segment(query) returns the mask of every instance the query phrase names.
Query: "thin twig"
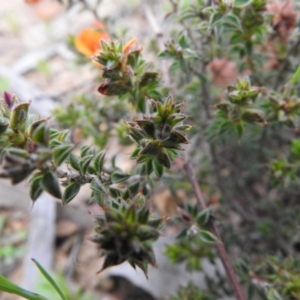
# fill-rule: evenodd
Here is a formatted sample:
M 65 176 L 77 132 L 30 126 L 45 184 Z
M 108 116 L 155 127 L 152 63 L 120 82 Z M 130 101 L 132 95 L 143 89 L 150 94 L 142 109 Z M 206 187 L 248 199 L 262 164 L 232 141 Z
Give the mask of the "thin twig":
M 237 300 L 246 300 L 244 294 L 240 285 L 238 281 L 234 270 L 230 262 L 229 257 L 223 244 L 217 228 L 213 221 L 211 221 L 211 230 L 217 238 L 218 238 L 219 242 L 216 246 L 219 255 L 221 259 L 230 282 L 234 291 Z M 186 172 L 192 185 L 197 201 L 199 206 L 202 210 L 206 208 L 206 205 L 196 177 L 196 175 L 191 164 L 190 158 L 187 155 L 184 165 L 184 169 Z M 149 6 L 145 6 L 145 13 L 150 24 L 155 32 L 161 32 L 154 16 Z M 200 77 L 202 80 L 202 96 L 209 99 L 209 93 L 207 85 L 206 79 Z M 168 70 L 164 69 L 165 77 L 169 77 Z M 158 42 L 161 40 L 162 34 L 157 34 Z M 177 9 L 175 2 L 171 0 L 169 1 L 174 5 L 174 9 Z M 191 33 L 187 27 L 183 24 L 189 35 L 191 35 Z M 205 64 L 203 61 L 202 70 L 205 70 Z M 165 81 L 170 83 L 170 79 Z
M 221 259 L 225 269 L 226 273 L 234 291 L 237 300 L 246 300 L 244 294 L 240 285 L 238 281 L 234 270 L 230 262 L 229 257 L 222 241 L 215 223 L 212 220 L 210 223 L 211 230 L 217 238 L 218 238 L 219 242 L 216 246 L 219 255 Z M 184 168 L 187 174 L 192 186 L 199 206 L 202 210 L 206 208 L 206 205 L 201 191 L 194 171 L 189 158 L 187 157 L 184 164 Z
M 81 2 L 87 10 L 91 12 L 95 18 L 95 19 L 99 21 L 101 20 L 100 16 L 99 16 L 97 11 L 96 8 L 94 8 L 90 7 L 88 3 L 87 4 L 86 0 L 79 0 L 79 2 Z
M 209 107 L 210 100 L 210 96 L 207 84 L 207 80 L 205 76 L 202 75 L 205 74 L 206 70 L 206 66 L 205 62 L 201 62 L 201 64 L 202 76 L 199 76 L 199 77 L 201 81 L 201 89 L 202 99 L 204 106 L 207 118 L 210 119 L 210 105 Z
M 210 110 L 209 106 L 210 100 L 210 96 L 208 90 L 207 83 L 207 79 L 205 75 L 206 71 L 206 67 L 207 63 L 206 62 L 202 60 L 201 62 L 201 66 L 200 71 L 198 71 L 192 66 L 194 65 L 188 64 L 189 71 L 190 70 L 194 75 L 198 76 L 201 82 L 201 94 L 204 107 L 207 118 L 210 119 Z M 205 42 L 203 38 L 200 42 L 194 38 L 191 29 L 187 26 L 183 20 L 181 20 L 180 23 L 184 29 L 187 33 L 187 35 L 194 49 L 198 49 L 201 51 Z M 173 11 L 176 12 L 178 8 L 177 4 L 172 0 L 170 0 L 170 2 L 173 8 Z
M 288 71 L 290 66 L 290 60 L 289 62 L 290 57 L 296 53 L 300 45 L 300 38 L 298 38 L 297 42 L 291 47 L 287 54 L 285 59 L 281 65 L 280 66 L 280 70 L 278 71 L 278 75 L 276 79 L 275 80 L 274 87 L 273 85 L 274 90 L 277 90 L 282 87 L 282 84 L 287 83 L 283 80 L 285 79 L 286 71 Z
M 156 37 L 160 51 L 163 51 L 165 47 L 163 39 L 163 34 L 157 21 L 149 5 L 145 3 L 143 5 L 145 15 L 149 23 L 156 35 Z M 168 66 L 166 61 L 163 61 L 162 63 L 163 77 L 166 85 L 169 86 L 170 86 L 171 82 L 170 78 L 168 74 Z

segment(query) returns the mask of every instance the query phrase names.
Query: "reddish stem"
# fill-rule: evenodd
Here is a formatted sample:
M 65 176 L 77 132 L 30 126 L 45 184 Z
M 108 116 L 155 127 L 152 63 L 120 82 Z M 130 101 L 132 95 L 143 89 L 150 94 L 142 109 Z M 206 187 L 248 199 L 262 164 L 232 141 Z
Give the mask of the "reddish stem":
M 242 289 L 238 281 L 234 270 L 232 266 L 227 252 L 222 241 L 219 233 L 215 223 L 211 220 L 211 230 L 218 239 L 219 243 L 215 246 L 221 259 L 227 275 L 235 294 L 237 300 L 246 300 Z M 188 176 L 192 186 L 199 206 L 202 210 L 206 208 L 206 205 L 199 186 L 196 176 L 189 159 L 185 159 L 184 168 Z

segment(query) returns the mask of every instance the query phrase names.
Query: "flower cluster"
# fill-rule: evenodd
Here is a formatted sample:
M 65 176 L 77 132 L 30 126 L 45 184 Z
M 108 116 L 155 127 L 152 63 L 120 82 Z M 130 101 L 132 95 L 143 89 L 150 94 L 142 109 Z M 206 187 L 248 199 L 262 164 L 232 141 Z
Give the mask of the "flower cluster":
M 94 58 L 95 62 L 101 65 L 103 70 L 102 79 L 103 77 L 103 82 L 98 89 L 99 93 L 106 96 L 128 96 L 129 100 L 137 105 L 137 109 L 144 112 L 145 104 L 145 97 L 151 97 L 159 95 L 157 94 L 156 87 L 158 83 L 159 73 L 148 71 L 149 67 L 147 63 L 141 58 L 141 53 L 142 49 L 138 44 L 134 38 L 123 46 L 122 41 L 113 41 L 109 42 L 102 40 L 101 43 L 101 50 Z
M 139 208 L 136 208 L 134 203 L 129 205 L 123 201 L 122 203 L 114 203 L 114 205 L 108 209 L 104 209 L 104 214 L 96 219 L 98 224 L 95 230 L 97 234 L 92 240 L 99 245 L 101 252 L 105 257 L 104 263 L 100 272 L 108 267 L 128 261 L 132 267 L 140 267 L 146 274 L 148 263 L 156 267 L 155 259 L 151 244 L 159 238 L 159 229 L 165 218 L 155 219 L 151 219 L 148 205 L 144 205 Z
M 132 155 L 132 158 L 136 159 L 138 163 L 142 163 L 146 168 L 146 173 L 151 174 L 153 169 L 158 176 L 161 176 L 161 167 L 170 168 L 170 156 L 173 157 L 177 150 L 182 150 L 181 144 L 188 144 L 188 140 L 186 139 L 186 135 L 190 130 L 193 127 L 182 123 L 187 117 L 182 111 L 184 107 L 183 103 L 176 104 L 173 98 L 169 97 L 164 104 L 153 100 L 149 100 L 153 113 L 148 116 L 144 115 L 142 119 L 137 119 L 133 122 L 126 122 L 129 130 L 129 135 L 138 145 L 138 146 Z
M 299 98 L 291 88 L 287 86 L 281 93 L 275 92 L 273 91 L 269 93 L 268 97 L 269 101 L 266 105 L 267 112 L 270 118 L 270 120 L 274 121 L 283 122 L 292 127 L 299 128 L 299 122 L 300 100 Z
M 229 86 L 227 89 L 227 100 L 224 100 L 215 106 L 223 116 L 232 122 L 239 122 L 243 121 L 248 123 L 264 125 L 266 124 L 263 111 L 260 110 L 253 107 L 253 103 L 254 104 L 258 95 L 262 90 L 260 87 L 251 86 L 249 79 L 240 79 L 235 86 Z
M 34 121 L 33 124 L 28 124 L 28 111 L 30 103 L 22 103 L 18 100 L 16 96 L 5 92 L 3 99 L 0 99 L 0 140 L 3 145 L 9 145 L 17 147 L 22 147 L 26 142 L 26 136 L 31 134 L 36 124 Z
M 34 201 L 40 196 L 43 191 L 46 191 L 55 197 L 60 199 L 64 196 L 61 191 L 59 181 L 55 172 L 58 166 L 62 164 L 68 157 L 73 150 L 73 146 L 69 141 L 68 132 L 56 130 L 50 127 L 47 119 L 42 119 L 35 115 L 29 113 L 30 102 L 26 102 L 22 103 L 18 98 L 11 94 L 4 92 L 4 100 L 0 100 L 0 142 L 1 146 L 0 159 L 1 164 L 0 175 L 1 178 L 10 178 L 13 185 L 16 184 L 31 176 L 30 183 L 30 198 Z

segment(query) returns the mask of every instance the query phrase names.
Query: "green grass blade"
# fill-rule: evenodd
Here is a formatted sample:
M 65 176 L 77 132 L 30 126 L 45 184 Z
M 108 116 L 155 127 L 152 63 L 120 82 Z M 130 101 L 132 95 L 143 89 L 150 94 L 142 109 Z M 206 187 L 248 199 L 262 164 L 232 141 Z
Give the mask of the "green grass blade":
M 60 296 L 62 300 L 69 300 L 66 297 L 60 289 L 56 283 L 46 270 L 34 259 L 31 260 L 36 264 L 36 265 L 39 270 L 42 274 L 52 286 L 57 292 Z
M 0 274 L 0 291 L 13 294 L 18 295 L 26 299 L 33 300 L 50 300 L 38 294 L 37 294 L 24 289 L 18 286 L 10 281 Z

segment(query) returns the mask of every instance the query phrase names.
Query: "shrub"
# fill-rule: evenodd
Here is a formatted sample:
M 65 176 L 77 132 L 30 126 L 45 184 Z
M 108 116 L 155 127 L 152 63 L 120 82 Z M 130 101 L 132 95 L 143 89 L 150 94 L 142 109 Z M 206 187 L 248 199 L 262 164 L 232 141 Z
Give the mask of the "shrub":
M 159 32 L 152 48 L 139 45 L 136 38 L 125 44 L 120 40 L 107 38 L 115 33 L 97 32 L 97 26 L 85 32 L 89 49 L 94 49 L 92 42 L 96 36 L 103 37 L 96 53 L 82 50 L 85 39 L 74 37 L 72 46 L 84 55 L 90 55 L 102 77 L 97 88 L 102 100 L 86 94 L 70 106 L 61 106 L 55 110 L 57 125 L 28 112 L 29 102 L 22 103 L 13 95 L 5 92 L 0 108 L 1 178 L 10 178 L 13 185 L 29 179 L 31 201 L 37 201 L 42 192 L 46 191 L 66 205 L 77 195 L 82 186 L 89 184 L 92 198 L 104 211 L 103 218 L 98 219 L 94 241 L 98 244 L 105 258 L 103 269 L 127 261 L 134 267 L 140 267 L 146 274 L 148 264 L 156 265 L 151 245 L 159 236 L 159 230 L 168 218 L 158 217 L 151 204 L 158 180 L 168 186 L 176 199 L 179 190 L 185 190 L 186 196 L 174 219 L 180 231 L 174 244 L 167 246 L 166 253 L 174 264 L 186 260 L 189 270 L 201 269 L 201 259 L 208 256 L 213 263 L 219 255 L 224 266 L 231 288 L 220 274 L 219 283 L 207 277 L 208 289 L 200 292 L 191 285 L 178 291 L 180 299 L 214 299 L 225 294 L 241 299 L 300 299 L 299 275 L 299 160 L 300 156 L 299 127 L 300 100 L 299 31 L 299 4 L 288 0 L 214 0 L 169 0 L 165 23 L 173 24 L 172 29 Z M 116 136 L 121 144 L 135 144 L 130 158 L 137 163 L 125 174 L 115 163 L 114 157 L 109 163 L 106 159 L 108 136 Z M 142 48 L 154 53 L 155 61 L 151 64 L 142 57 Z M 151 9 L 145 5 L 146 15 L 155 23 Z M 169 40 L 162 46 L 162 32 Z M 99 131 L 101 123 L 107 123 L 106 130 Z M 69 128 L 76 130 L 77 142 Z M 65 187 L 64 192 L 60 191 L 62 182 Z M 70 5 L 77 5 L 75 1 L 70 1 Z

